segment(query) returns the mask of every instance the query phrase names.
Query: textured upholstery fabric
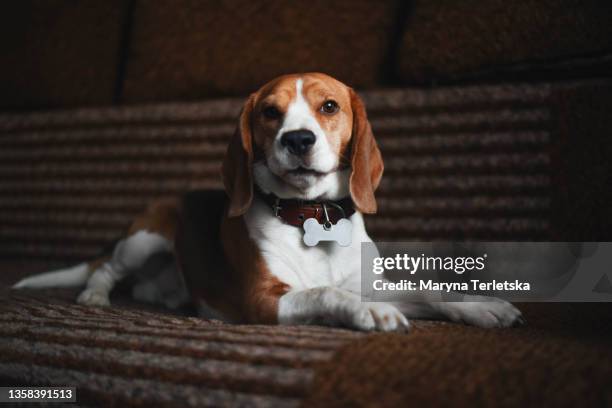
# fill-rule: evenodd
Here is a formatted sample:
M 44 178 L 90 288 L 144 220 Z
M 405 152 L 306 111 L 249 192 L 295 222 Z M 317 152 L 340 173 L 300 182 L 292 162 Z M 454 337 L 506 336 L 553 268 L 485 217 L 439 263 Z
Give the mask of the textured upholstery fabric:
M 270 1 L 257 3 L 241 0 L 222 2 L 190 0 L 168 1 L 111 0 L 75 5 L 70 0 L 26 0 L 7 3 L 0 17 L 0 47 L 0 108 L 21 110 L 107 104 L 196 100 L 247 94 L 278 74 L 319 70 L 335 76 L 357 89 L 473 81 L 574 79 L 606 76 L 612 68 L 612 7 L 607 0 L 519 0 L 510 2 L 499 0 L 433 1 L 316 1 L 300 2 Z
M 611 69 L 612 37 L 612 4 L 605 0 L 518 0 L 510 2 L 501 0 L 465 0 L 461 1 L 429 0 L 415 0 L 406 23 L 398 54 L 398 74 L 405 82 L 412 83 L 465 79 L 480 80 L 492 76 L 511 78 L 515 76 L 548 78 L 560 76 L 571 77 L 604 74 Z
M 294 327 L 229 325 L 185 316 L 194 312 L 188 309 L 174 312 L 130 301 L 126 293 L 119 288 L 112 297 L 113 308 L 94 308 L 74 305 L 76 291 L 55 289 L 36 291 L 8 292 L 8 285 L 26 274 L 42 270 L 51 265 L 28 263 L 0 263 L 0 385 L 68 385 L 76 387 L 79 406 L 116 407 L 161 406 L 259 406 L 263 407 L 296 406 L 309 390 L 317 366 L 332 357 L 334 350 L 364 334 L 346 330 L 317 327 Z
M 396 407 L 405 405 L 440 407 L 515 407 L 520 406 L 575 407 L 609 406 L 612 402 L 612 390 L 609 386 L 609 379 L 612 375 L 612 307 L 608 304 L 519 304 L 528 322 L 527 326 L 507 329 L 485 330 L 443 322 L 417 322 L 411 335 L 382 334 L 369 336 L 347 344 L 335 353 L 335 357 L 319 366 L 311 391 L 303 406 L 324 406 L 329 407 L 362 406 Z
M 178 406 L 371 406 L 392 407 L 408 404 L 431 406 L 519 406 L 533 404 L 548 406 L 609 406 L 612 400 L 608 384 L 612 371 L 612 343 L 611 310 L 608 304 L 519 304 L 528 322 L 526 327 L 506 329 L 480 329 L 445 322 L 413 321 L 411 334 L 365 334 L 338 329 L 314 327 L 235 326 L 189 317 L 193 312 L 188 309 L 172 312 L 128 300 L 126 288 L 119 287 L 111 297 L 113 309 L 88 308 L 73 304 L 76 290 L 53 289 L 34 291 L 9 292 L 7 286 L 25 274 L 37 272 L 56 265 L 27 262 L 1 262 L 0 268 L 0 385 L 71 385 L 77 387 L 79 406 L 109 407 Z
M 114 0 L 77 3 L 67 0 L 22 0 L 3 4 L 0 20 L 0 109 L 38 109 L 64 106 L 107 105 L 113 102 L 120 56 L 121 31 L 126 17 L 125 0 Z
M 458 87 L 427 91 L 408 89 L 364 92 L 369 116 L 385 161 L 385 171 L 377 196 L 380 212 L 366 220 L 369 231 L 377 240 L 484 239 L 498 240 L 527 239 L 603 240 L 610 237 L 610 209 L 609 168 L 611 119 L 607 112 L 611 97 L 609 80 L 563 84 L 519 85 Z M 96 256 L 121 236 L 133 217 L 153 198 L 177 195 L 193 188 L 221 189 L 219 167 L 243 100 L 239 98 L 197 103 L 0 115 L 0 254 L 5 257 L 74 260 Z
M 388 1 L 375 4 L 366 0 L 335 2 L 317 0 L 304 2 L 269 1 L 262 3 L 245 0 L 229 2 L 201 2 L 197 0 L 165 1 L 138 2 L 135 7 L 132 40 L 130 44 L 123 99 L 130 102 L 202 99 L 227 95 L 242 95 L 254 91 L 262 84 L 281 74 L 296 72 L 322 71 L 359 88 L 374 86 L 381 81 L 382 65 L 394 31 L 395 15 L 399 2 Z

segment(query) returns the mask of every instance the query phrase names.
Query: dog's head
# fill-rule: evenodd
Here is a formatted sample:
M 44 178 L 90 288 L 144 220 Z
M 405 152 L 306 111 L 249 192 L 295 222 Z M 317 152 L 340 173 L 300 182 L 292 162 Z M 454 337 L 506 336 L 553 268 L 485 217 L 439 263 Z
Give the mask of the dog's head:
M 252 203 L 254 182 L 263 192 L 270 192 L 281 198 L 336 200 L 350 195 L 356 208 L 363 213 L 375 213 L 377 208 L 374 194 L 383 173 L 383 162 L 366 115 L 364 104 L 353 89 L 326 75 L 318 73 L 309 73 L 283 76 L 269 82 L 248 98 L 241 113 L 238 127 L 229 145 L 223 164 L 223 181 L 230 200 L 228 215 L 232 217 L 244 214 Z

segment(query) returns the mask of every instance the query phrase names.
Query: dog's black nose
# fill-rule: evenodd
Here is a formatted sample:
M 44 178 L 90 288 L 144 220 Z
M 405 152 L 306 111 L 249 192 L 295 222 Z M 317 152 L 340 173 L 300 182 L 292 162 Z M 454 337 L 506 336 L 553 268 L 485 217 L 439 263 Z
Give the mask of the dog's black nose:
M 316 141 L 316 138 L 313 132 L 309 130 L 295 130 L 293 131 L 285 132 L 281 138 L 281 145 L 288 148 L 289 152 L 295 155 L 302 155 L 308 152 Z

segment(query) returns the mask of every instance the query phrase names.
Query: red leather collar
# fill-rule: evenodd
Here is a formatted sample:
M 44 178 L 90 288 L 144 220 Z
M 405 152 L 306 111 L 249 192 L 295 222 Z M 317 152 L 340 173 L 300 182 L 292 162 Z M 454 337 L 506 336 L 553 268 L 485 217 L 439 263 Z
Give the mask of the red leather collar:
M 352 201 L 349 197 L 336 201 L 311 201 L 292 199 L 281 199 L 272 194 L 267 194 L 259 193 L 260 197 L 269 205 L 276 216 L 286 223 L 297 227 L 301 227 L 306 219 L 311 218 L 315 218 L 320 224 L 324 224 L 327 220 L 324 210 L 327 210 L 327 216 L 332 224 L 336 224 L 341 218 L 348 218 L 355 213 Z

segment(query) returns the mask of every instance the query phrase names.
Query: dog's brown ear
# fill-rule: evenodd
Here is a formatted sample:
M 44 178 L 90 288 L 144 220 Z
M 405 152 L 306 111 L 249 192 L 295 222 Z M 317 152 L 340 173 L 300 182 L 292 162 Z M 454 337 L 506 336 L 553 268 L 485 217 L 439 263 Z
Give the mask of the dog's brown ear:
M 224 186 L 229 199 L 228 214 L 229 217 L 236 217 L 244 214 L 250 206 L 253 198 L 253 178 L 252 174 L 253 160 L 253 144 L 251 118 L 256 95 L 252 93 L 246 102 L 241 112 L 238 125 L 234 134 L 230 141 L 223 161 L 222 170 L 222 174 Z
M 360 97 L 351 89 L 350 91 L 353 120 L 351 147 L 351 160 L 352 172 L 350 178 L 350 193 L 355 206 L 360 212 L 369 214 L 376 213 L 377 209 L 377 205 L 374 194 L 375 191 L 378 186 L 384 170 L 384 166 L 381 153 L 374 138 L 371 126 L 368 120 L 364 104 Z

